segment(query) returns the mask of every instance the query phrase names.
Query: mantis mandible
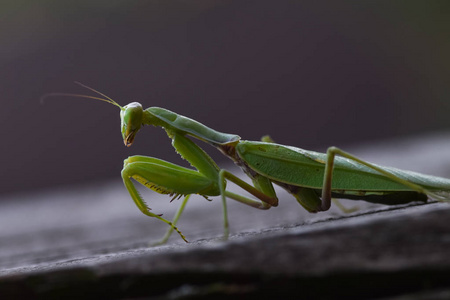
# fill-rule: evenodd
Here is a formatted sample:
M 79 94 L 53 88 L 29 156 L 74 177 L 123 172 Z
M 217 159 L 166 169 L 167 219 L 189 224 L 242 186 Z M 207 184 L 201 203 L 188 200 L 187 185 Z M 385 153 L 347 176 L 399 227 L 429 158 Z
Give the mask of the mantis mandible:
M 325 154 L 275 143 L 265 136 L 262 141 L 244 141 L 237 135 L 218 132 L 194 120 L 159 107 L 151 107 L 144 110 L 140 103 L 133 102 L 123 107 L 107 96 L 78 82 L 78 84 L 98 94 L 104 98 L 76 94 L 54 93 L 43 96 L 73 96 L 100 100 L 114 105 L 120 108 L 121 129 L 124 144 L 128 147 L 132 145 L 139 130 L 145 125 L 151 125 L 163 128 L 172 141 L 172 147 L 196 169 L 186 168 L 160 159 L 146 156 L 132 156 L 125 159 L 121 174 L 126 188 L 137 206 L 145 215 L 159 219 L 169 225 L 167 233 L 159 243 L 166 243 L 174 229 L 187 242 L 186 238 L 176 226 L 178 220 L 192 194 L 197 194 L 207 198 L 213 196 L 221 196 L 224 216 L 224 237 L 228 238 L 229 230 L 226 200 L 228 198 L 259 209 L 267 209 L 278 206 L 278 199 L 272 184 L 280 186 L 293 196 L 301 206 L 311 213 L 325 211 L 330 208 L 332 198 L 343 198 L 390 205 L 403 204 L 418 201 L 426 202 L 428 198 L 440 201 L 450 201 L 450 179 L 442 178 L 373 164 L 360 159 L 336 147 L 330 147 Z M 172 199 L 184 197 L 172 221 L 150 211 L 131 179 L 158 193 L 171 195 Z M 215 147 L 238 165 L 251 180 L 252 186 L 228 171 L 219 167 L 208 154 L 188 137 L 192 137 Z M 226 182 L 232 182 L 254 197 L 234 193 L 226 189 Z

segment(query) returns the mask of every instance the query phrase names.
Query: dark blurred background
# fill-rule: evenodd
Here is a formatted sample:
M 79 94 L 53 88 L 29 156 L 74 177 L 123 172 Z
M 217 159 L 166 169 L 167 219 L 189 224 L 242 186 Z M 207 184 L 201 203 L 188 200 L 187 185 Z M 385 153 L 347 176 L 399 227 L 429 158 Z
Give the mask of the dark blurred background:
M 348 145 L 447 130 L 450 126 L 450 1 L 294 1 L 280 0 L 234 1 L 212 0 L 190 1 L 117 1 L 6 0 L 0 3 L 0 81 L 2 145 L 1 149 L 2 175 L 0 194 L 119 178 L 124 158 L 138 153 L 182 163 L 162 130 L 148 127 L 139 133 L 133 146 L 127 149 L 121 140 L 118 108 L 111 105 L 86 99 L 48 98 L 42 106 L 38 97 L 48 92 L 91 93 L 72 83 L 79 81 L 103 92 L 121 104 L 139 100 L 145 107 L 160 106 L 198 120 L 220 131 L 239 134 L 242 138 L 256 140 L 268 133 L 278 142 L 308 149 L 324 150 L 329 145 Z

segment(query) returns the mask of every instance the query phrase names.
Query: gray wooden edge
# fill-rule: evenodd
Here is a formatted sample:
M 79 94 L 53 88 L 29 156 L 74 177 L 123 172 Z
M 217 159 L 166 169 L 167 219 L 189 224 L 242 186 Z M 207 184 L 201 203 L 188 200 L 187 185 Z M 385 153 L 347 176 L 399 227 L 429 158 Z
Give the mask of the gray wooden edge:
M 0 203 L 0 292 L 13 296 L 53 296 L 62 291 L 76 296 L 78 291 L 88 291 L 94 295 L 108 287 L 111 298 L 150 295 L 158 296 L 184 292 L 183 287 L 189 287 L 187 295 L 207 293 L 232 294 L 268 294 L 282 288 L 286 291 L 296 292 L 300 283 L 303 292 L 332 297 L 346 293 L 357 296 L 360 291 L 371 292 L 382 297 L 423 292 L 445 295 L 450 271 L 448 254 L 450 230 L 448 225 L 450 206 L 444 203 L 395 207 L 367 204 L 363 202 L 345 201 L 345 206 L 358 205 L 360 210 L 347 216 L 335 208 L 326 213 L 308 214 L 288 195 L 280 191 L 280 206 L 267 211 L 260 211 L 229 200 L 232 237 L 227 241 L 221 241 L 222 215 L 220 200 L 209 202 L 200 197 L 192 198 L 178 226 L 192 243 L 186 244 L 175 233 L 166 246 L 148 248 L 149 242 L 159 240 L 167 228 L 162 222 L 143 216 L 135 207 L 121 183 L 117 181 L 76 188 L 70 188 L 15 196 Z M 449 142 L 448 133 L 422 137 L 349 149 L 353 153 L 372 162 L 448 177 L 450 173 Z M 169 216 L 175 211 L 177 204 L 166 197 L 142 192 L 153 211 Z M 327 293 L 321 286 L 326 284 L 329 288 Z

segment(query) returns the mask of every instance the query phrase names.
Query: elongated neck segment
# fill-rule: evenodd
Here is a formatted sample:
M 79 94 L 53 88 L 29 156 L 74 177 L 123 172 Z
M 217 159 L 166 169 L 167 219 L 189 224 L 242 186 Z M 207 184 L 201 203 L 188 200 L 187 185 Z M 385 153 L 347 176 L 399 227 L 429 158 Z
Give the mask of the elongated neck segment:
M 152 125 L 165 128 L 169 135 L 171 131 L 185 135 L 189 135 L 206 142 L 214 145 L 237 144 L 241 138 L 238 135 L 223 133 L 216 131 L 194 120 L 184 116 L 179 115 L 166 109 L 157 107 L 150 107 L 144 111 L 142 123 L 146 125 Z

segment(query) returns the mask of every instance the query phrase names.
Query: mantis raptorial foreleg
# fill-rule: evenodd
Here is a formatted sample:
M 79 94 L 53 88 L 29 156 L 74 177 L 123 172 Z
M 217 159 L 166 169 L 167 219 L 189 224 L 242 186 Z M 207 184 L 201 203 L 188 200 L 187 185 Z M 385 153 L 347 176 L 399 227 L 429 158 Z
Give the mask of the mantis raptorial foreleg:
M 132 156 L 125 160 L 122 175 L 125 185 L 138 208 L 146 215 L 157 218 L 171 226 L 159 244 L 166 242 L 173 230 L 177 231 L 184 240 L 186 240 L 181 232 L 175 226 L 191 194 L 212 195 L 222 195 L 224 214 L 224 236 L 228 237 L 228 221 L 226 203 L 226 197 L 260 209 L 267 209 L 278 204 L 272 185 L 263 178 L 253 181 L 263 192 L 257 188 L 250 185 L 227 171 L 219 169 L 209 156 L 205 152 L 189 139 L 182 135 L 176 134 L 169 135 L 173 140 L 173 145 L 178 153 L 198 170 L 193 170 L 158 159 L 144 156 Z M 131 177 L 145 186 L 159 193 L 177 196 L 186 195 L 186 196 L 172 221 L 166 220 L 159 215 L 152 213 L 132 183 Z M 259 199 L 257 200 L 233 193 L 225 190 L 225 180 L 231 181 Z
M 132 156 L 125 160 L 122 175 L 123 180 L 132 198 L 140 210 L 146 215 L 157 218 L 168 224 L 172 230 L 176 230 L 185 241 L 186 240 L 182 233 L 177 229 L 173 222 L 167 220 L 158 215 L 151 212 L 134 186 L 130 178 L 134 179 L 143 185 L 159 193 L 175 195 L 189 195 L 195 193 L 199 193 L 203 195 L 213 194 L 217 194 L 217 188 L 218 168 L 208 155 L 194 143 L 185 137 L 176 134 L 172 135 L 173 145 L 177 151 L 195 167 L 199 171 L 186 168 L 155 158 L 143 156 Z M 175 216 L 177 221 L 182 212 L 182 208 Z M 170 228 L 169 231 L 163 239 L 168 239 L 171 233 Z M 186 198 L 184 202 L 188 202 Z
M 136 189 L 130 178 L 133 178 L 145 186 L 158 192 L 166 194 L 179 195 L 183 194 L 188 195 L 193 192 L 201 190 L 210 183 L 207 178 L 195 171 L 172 164 L 158 159 L 142 156 L 134 156 L 125 160 L 124 168 L 122 171 L 122 177 L 125 185 L 135 203 L 144 214 L 158 219 L 168 224 L 172 229 L 176 230 L 185 241 L 185 237 L 172 222 L 165 219 L 160 215 L 152 213 Z M 182 188 L 177 187 L 177 178 L 185 178 Z

